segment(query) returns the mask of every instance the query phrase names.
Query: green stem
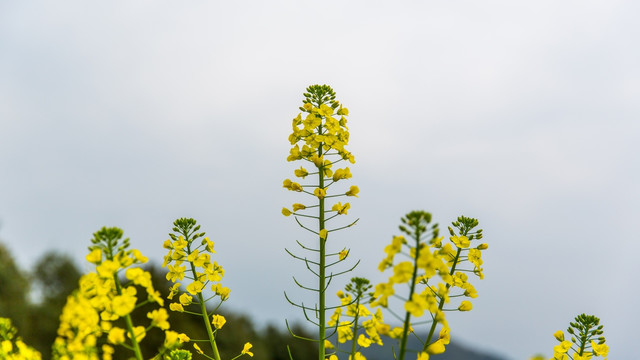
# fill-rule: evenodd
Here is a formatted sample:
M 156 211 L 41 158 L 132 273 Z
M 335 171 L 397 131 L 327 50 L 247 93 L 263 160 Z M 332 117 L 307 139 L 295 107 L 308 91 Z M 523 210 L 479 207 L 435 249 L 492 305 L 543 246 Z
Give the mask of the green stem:
M 426 341 L 423 348 L 423 351 L 426 351 L 427 348 L 430 344 L 435 331 L 435 327 L 437 326 L 437 321 L 434 320 L 431 327 Z M 453 277 L 462 249 L 458 248 L 456 255 L 453 261 L 453 265 L 452 266 L 449 274 Z M 440 301 L 438 309 L 442 310 L 444 303 L 445 299 L 443 296 Z M 451 285 L 450 284 L 446 284 L 447 291 L 449 289 Z
M 209 319 L 209 315 L 206 308 L 206 304 L 203 297 L 202 292 L 198 292 L 197 296 L 200 307 L 201 313 L 207 332 L 209 340 L 213 353 L 215 360 L 221 360 L 219 353 L 215 340 Z M 193 263 L 189 262 L 194 280 L 194 281 L 198 281 L 196 269 Z M 190 247 L 191 243 L 189 240 L 188 234 L 184 234 L 186 241 L 188 242 L 187 249 L 188 254 L 191 254 L 191 250 Z
M 203 296 L 199 292 L 198 297 L 200 304 L 202 316 L 204 321 L 211 346 L 213 351 L 214 357 L 217 360 L 221 360 L 220 356 L 215 339 L 211 326 L 206 308 L 206 304 L 203 300 Z
M 581 333 L 580 340 L 581 343 L 580 348 L 578 354 L 580 356 L 582 356 L 584 352 L 586 345 L 588 341 L 588 335 L 590 328 L 591 327 L 587 327 L 585 332 L 582 335 Z
M 352 346 L 351 353 L 351 359 L 354 359 L 355 357 L 357 338 L 358 324 L 359 316 L 359 312 L 360 294 L 358 294 L 358 298 L 356 302 L 356 310 L 354 319 L 353 332 Z
M 132 349 L 135 354 L 137 360 L 143 360 L 142 354 L 136 337 L 134 331 L 133 323 L 130 314 L 127 314 L 124 318 L 127 326 L 127 330 L 130 335 L 132 343 Z M 114 273 L 113 277 L 118 295 L 122 295 L 122 288 L 117 276 L 117 273 Z
M 326 239 L 319 238 L 320 243 L 319 250 L 319 286 L 318 290 L 319 294 L 319 335 L 318 360 L 325 360 L 325 346 L 324 341 L 326 334 L 326 317 L 325 290 L 326 274 L 325 276 Z M 325 229 L 325 214 L 324 210 L 325 206 L 324 198 L 319 198 L 319 232 Z M 319 180 L 319 188 L 323 189 L 324 185 L 324 164 L 319 167 L 319 172 L 318 176 Z M 318 156 L 322 156 L 322 143 L 321 143 L 318 150 Z M 322 133 L 322 125 L 319 125 L 318 133 Z
M 418 267 L 417 266 L 417 261 L 419 257 L 420 245 L 420 231 L 416 227 L 415 234 L 416 245 L 415 249 L 416 249 L 414 261 L 414 267 L 412 276 L 409 296 L 407 301 L 411 301 L 413 295 L 415 291 Z M 406 352 L 406 348 L 409 332 L 410 321 L 411 313 L 407 311 L 405 315 L 400 351 L 398 358 L 398 360 L 403 360 Z

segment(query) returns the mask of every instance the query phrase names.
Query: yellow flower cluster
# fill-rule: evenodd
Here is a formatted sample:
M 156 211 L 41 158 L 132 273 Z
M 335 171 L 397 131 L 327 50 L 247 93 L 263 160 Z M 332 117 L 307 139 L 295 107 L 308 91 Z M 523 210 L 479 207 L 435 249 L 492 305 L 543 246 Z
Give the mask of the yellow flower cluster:
M 337 295 L 340 299 L 342 307 L 336 308 L 328 323 L 329 327 L 335 328 L 338 336 L 337 343 L 343 343 L 353 340 L 355 335 L 353 330 L 355 324 L 354 320 L 362 321 L 362 327 L 366 332 L 358 334 L 356 341 L 359 347 L 367 348 L 374 343 L 382 346 L 383 344 L 379 334 L 386 335 L 389 331 L 389 326 L 383 323 L 383 316 L 379 308 L 375 313 L 371 313 L 364 305 L 356 303 L 350 294 L 345 294 L 341 291 L 338 291 Z M 326 348 L 334 348 L 333 344 L 325 339 Z M 343 316 L 343 308 L 346 308 L 345 314 Z
M 79 358 L 98 359 L 96 345 L 102 336 L 106 336 L 106 344 L 102 346 L 102 359 L 109 360 L 114 351 L 112 345 L 122 345 L 135 351 L 137 356 L 139 351 L 138 343 L 145 337 L 148 330 L 155 327 L 165 331 L 168 346 L 175 347 L 180 341 L 171 340 L 172 332 L 166 331 L 170 328 L 167 311 L 162 307 L 147 313 L 150 323 L 148 327 L 132 325 L 130 315 L 139 303 L 136 285 L 144 288 L 148 298 L 144 302 L 156 303 L 161 306 L 165 303 L 159 292 L 154 289 L 150 273 L 134 265 L 145 263 L 149 260 L 136 249 L 128 250 L 128 238 L 122 244 L 118 243 L 123 232 L 116 228 L 104 228 L 96 234 L 86 260 L 95 265 L 95 271 L 82 276 L 79 281 L 79 289 L 69 297 L 63 311 L 54 350 L 55 358 L 66 360 Z M 115 326 L 114 322 L 125 317 L 127 329 Z M 122 284 L 120 277 L 123 273 L 128 282 Z
M 586 351 L 581 354 L 575 353 L 570 357 L 567 353 L 571 349 L 574 344 L 570 341 L 566 340 L 562 340 L 558 345 L 554 346 L 554 356 L 549 360 L 567 360 L 571 359 L 576 360 L 587 360 L 591 359 L 595 356 L 601 356 L 606 359 L 609 350 L 608 345 L 604 344 L 599 344 L 594 341 L 591 341 L 591 347 L 592 351 Z
M 39 360 L 42 358 L 40 353 L 34 349 L 28 346 L 18 337 L 16 337 L 17 329 L 13 327 L 10 319 L 0 317 L 0 359 L 13 360 Z
M 447 260 L 452 251 L 451 246 L 439 248 L 437 242 L 431 245 L 422 244 L 418 247 L 409 246 L 404 236 L 394 236 L 390 245 L 386 246 L 384 250 L 387 255 L 379 265 L 379 270 L 384 271 L 391 267 L 394 273 L 388 278 L 388 282 L 376 285 L 374 294 L 375 300 L 371 305 L 376 306 L 388 307 L 388 298 L 395 295 L 394 285 L 399 284 L 410 283 L 416 272 L 416 280 L 425 284 L 438 273 L 444 280 L 451 282 L 450 269 L 447 265 Z M 414 292 L 410 299 L 405 300 L 404 308 L 415 317 L 421 317 L 426 310 L 437 316 L 445 317 L 438 308 L 438 298 L 448 296 L 448 289 L 441 283 L 437 287 L 427 286 L 420 292 Z M 403 246 L 408 247 L 412 261 L 403 261 L 394 265 L 395 256 L 403 251 Z
M 571 341 L 565 339 L 564 331 L 560 330 L 556 331 L 553 335 L 559 343 L 553 348 L 554 356 L 549 360 L 589 360 L 595 357 L 602 357 L 606 360 L 609 350 L 609 346 L 605 343 L 605 339 L 602 335 L 602 330 L 603 326 L 599 324 L 599 320 L 596 316 L 582 314 L 577 316 L 567 331 L 572 335 Z M 573 354 L 569 355 L 569 353 L 573 348 Z
M 284 180 L 283 187 L 291 191 L 302 192 L 312 195 L 319 199 L 324 199 L 328 197 L 327 190 L 329 186 L 341 180 L 351 179 L 352 175 L 349 167 L 333 169 L 334 164 L 344 160 L 355 163 L 354 156 L 345 148 L 348 144 L 349 136 L 346 117 L 349 112 L 333 97 L 331 88 L 314 85 L 313 90 L 326 96 L 319 96 L 315 103 L 310 93 L 300 109 L 307 115 L 303 118 L 301 113 L 294 118 L 292 124 L 293 131 L 289 138 L 292 147 L 286 161 L 304 160 L 316 169 L 311 172 L 302 166 L 293 172 L 296 177 L 304 179 L 310 175 L 318 175 L 321 180 L 319 184 L 309 185 L 303 185 L 290 179 Z M 351 204 L 338 202 L 332 205 L 331 210 L 336 215 L 346 215 Z M 292 205 L 292 209 L 286 208 L 281 209 L 284 216 L 289 216 L 307 208 L 305 205 L 297 203 Z M 351 186 L 347 191 L 335 196 L 358 196 L 359 190 L 357 186 Z M 304 189 L 313 188 L 309 191 Z
M 395 285 L 407 284 L 410 290 L 409 294 L 405 296 L 403 306 L 406 314 L 404 326 L 391 329 L 389 337 L 400 339 L 407 336 L 410 317 L 422 317 L 427 311 L 433 320 L 429 334 L 431 338 L 437 324 L 442 325 L 438 339 L 434 341 L 429 338 L 423 357 L 444 352 L 445 345 L 449 344 L 449 335 L 450 329 L 445 317 L 444 310 L 470 311 L 473 307 L 471 301 L 463 300 L 455 309 L 443 309 L 444 304 L 449 304 L 451 296 L 477 297 L 477 292 L 469 281 L 467 273 L 472 272 L 482 278 L 482 267 L 481 250 L 489 248 L 485 243 L 471 249 L 471 241 L 482 237 L 480 232 L 468 232 L 478 220 L 462 217 L 455 224 L 465 235 L 456 235 L 451 228 L 449 242 L 443 244 L 444 237 L 438 236 L 437 224 L 429 230 L 430 214 L 420 211 L 415 211 L 406 215 L 401 221 L 405 224 L 399 228 L 410 237 L 411 243 L 402 235 L 392 237 L 391 243 L 384 248 L 386 256 L 380 263 L 378 268 L 381 272 L 391 268 L 392 272 L 386 283 L 377 284 L 374 291 L 372 306 L 389 307 L 389 297 L 403 298 L 395 292 Z M 474 265 L 474 269 L 460 269 L 459 266 L 467 260 Z M 410 260 L 396 262 L 397 254 L 405 255 Z M 451 288 L 460 288 L 460 294 L 451 295 Z M 424 241 L 430 232 L 432 236 L 429 242 Z M 436 277 L 440 278 L 439 282 L 433 283 Z
M 351 281 L 346 287 L 346 294 L 342 291 L 338 291 L 337 294 L 342 306 L 337 307 L 327 324 L 329 328 L 333 328 L 337 334 L 337 341 L 335 346 L 328 340 L 324 340 L 325 349 L 335 349 L 336 352 L 343 351 L 339 349 L 339 344 L 343 344 L 349 341 L 351 342 L 350 358 L 366 360 L 359 350 L 372 346 L 372 344 L 383 345 L 380 335 L 389 335 L 389 326 L 383 323 L 383 315 L 379 308 L 374 314 L 363 304 L 370 302 L 370 293 L 367 292 L 371 287 L 367 279 L 355 277 Z
M 83 358 L 93 360 L 98 360 L 98 355 L 96 346 L 97 340 L 103 333 L 100 323 L 100 316 L 98 312 L 92 305 L 90 301 L 79 290 L 69 296 L 61 314 L 60 321 L 60 325 L 57 332 L 58 336 L 55 341 L 53 348 L 54 358 L 62 360 L 68 360 L 76 358 Z M 86 283 L 83 276 L 80 280 L 80 284 Z
M 220 282 L 225 273 L 224 269 L 216 262 L 211 260 L 211 254 L 215 254 L 214 243 L 207 237 L 203 238 L 199 244 L 194 244 L 194 239 L 186 239 L 181 235 L 165 241 L 163 247 L 168 250 L 168 254 L 164 257 L 163 267 L 169 268 L 166 278 L 175 284 L 170 289 L 169 299 L 172 300 L 180 292 L 181 281 L 185 278 L 189 280 L 186 284 L 186 291 L 178 297 L 178 301 L 170 304 L 170 310 L 182 312 L 184 308 L 194 303 L 194 297 L 201 293 L 207 286 L 223 301 L 228 299 L 231 289 L 221 286 Z
M 226 323 L 224 316 L 217 314 L 210 314 L 205 303 L 215 297 L 219 297 L 219 303 L 215 308 L 215 312 L 229 297 L 230 289 L 221 285 L 220 282 L 225 274 L 224 268 L 210 258 L 216 253 L 213 241 L 206 237 L 204 232 L 198 232 L 201 226 L 196 224 L 196 220 L 189 218 L 181 218 L 174 221 L 173 233 L 169 233 L 170 239 L 165 240 L 163 247 L 169 251 L 164 258 L 163 266 L 168 269 L 166 279 L 174 283 L 170 288 L 168 299 L 175 301 L 169 304 L 170 310 L 202 317 L 205 326 L 208 339 L 193 339 L 193 347 L 197 353 L 202 354 L 207 358 L 219 360 L 220 356 L 216 341 L 217 331 L 221 329 Z M 212 357 L 205 353 L 195 341 L 209 342 Z M 241 355 L 253 356 L 249 349 L 252 345 L 248 343 Z M 202 295 L 209 289 L 214 295 L 206 298 Z M 187 309 L 193 305 L 197 305 L 198 311 Z M 179 281 L 186 282 L 183 290 Z

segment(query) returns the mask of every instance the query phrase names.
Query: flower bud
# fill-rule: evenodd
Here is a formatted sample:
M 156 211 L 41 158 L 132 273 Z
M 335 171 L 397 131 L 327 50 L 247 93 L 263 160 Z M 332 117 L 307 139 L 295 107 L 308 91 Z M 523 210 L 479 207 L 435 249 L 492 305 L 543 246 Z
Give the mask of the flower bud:
M 552 335 L 559 341 L 564 341 L 564 335 L 562 331 L 563 330 L 559 330 Z
M 465 300 L 464 302 L 463 300 L 458 308 L 459 311 L 470 311 L 472 308 L 472 303 L 468 301 Z

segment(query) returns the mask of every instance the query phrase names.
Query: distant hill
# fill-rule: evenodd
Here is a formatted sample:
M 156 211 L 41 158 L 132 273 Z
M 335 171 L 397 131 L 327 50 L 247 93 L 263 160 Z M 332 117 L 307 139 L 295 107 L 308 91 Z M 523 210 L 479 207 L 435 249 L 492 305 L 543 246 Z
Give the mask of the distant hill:
M 493 354 L 485 353 L 473 350 L 465 346 L 452 342 L 451 344 L 447 345 L 445 353 L 438 355 L 432 355 L 429 359 L 438 360 L 505 360 L 507 358 Z M 387 340 L 383 347 L 373 346 L 367 349 L 362 349 L 362 352 L 368 360 L 393 360 L 392 349 L 398 350 L 398 346 L 396 341 L 384 337 L 382 341 Z M 414 337 L 408 339 L 408 349 L 421 349 L 422 347 L 421 343 Z M 408 354 L 405 358 L 405 360 L 415 360 L 415 351 Z

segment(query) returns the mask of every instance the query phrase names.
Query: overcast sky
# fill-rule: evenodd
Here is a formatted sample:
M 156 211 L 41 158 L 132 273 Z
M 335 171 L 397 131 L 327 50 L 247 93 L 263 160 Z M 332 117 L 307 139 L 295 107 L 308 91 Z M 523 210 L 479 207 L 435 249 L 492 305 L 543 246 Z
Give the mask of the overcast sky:
M 304 272 L 304 265 L 290 259 L 283 249 L 309 236 L 279 209 L 304 199 L 281 188 L 283 179 L 291 177 L 296 164 L 286 162 L 291 119 L 297 115 L 304 89 L 311 84 L 330 84 L 350 112 L 351 149 L 356 159 L 351 182 L 361 188 L 360 198 L 352 202 L 351 219 L 361 218 L 357 226 L 334 237 L 336 247 L 350 246 L 352 260 L 363 259 L 355 274 L 383 280 L 376 268 L 403 214 L 416 209 L 429 210 L 443 227 L 462 214 L 478 218 L 490 248 L 484 255 L 486 279 L 474 283 L 479 293 L 471 313 L 449 313 L 453 339 L 518 360 L 539 352 L 551 357 L 556 340 L 551 336 L 581 312 L 601 317 L 613 359 L 630 359 L 636 352 L 636 326 L 640 317 L 637 271 L 640 243 L 635 228 L 640 218 L 640 97 L 639 3 L 632 1 L 288 1 L 179 2 L 159 1 L 0 1 L 0 236 L 25 270 L 48 249 L 70 252 L 82 267 L 92 233 L 104 225 L 122 227 L 134 246 L 158 263 L 165 253 L 161 246 L 176 217 L 194 217 L 216 243 L 217 261 L 227 269 L 226 284 L 233 290 L 227 308 L 247 312 L 259 323 L 299 319 L 302 315 L 284 301 L 283 290 L 298 296 L 291 275 Z

